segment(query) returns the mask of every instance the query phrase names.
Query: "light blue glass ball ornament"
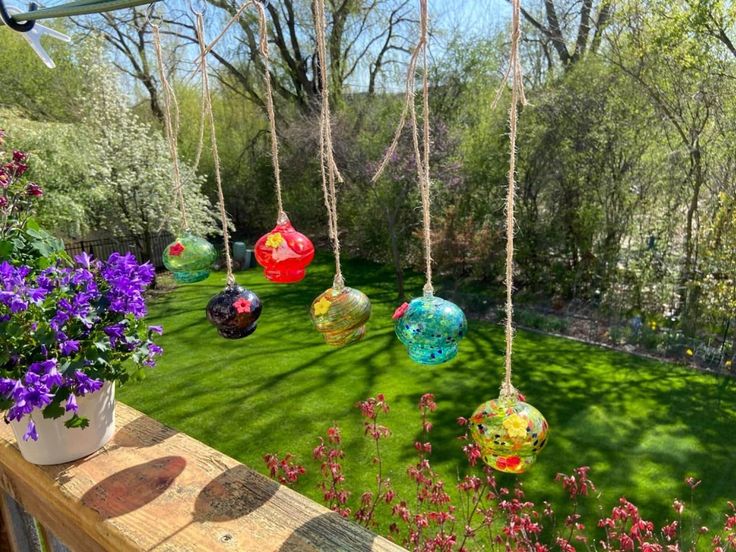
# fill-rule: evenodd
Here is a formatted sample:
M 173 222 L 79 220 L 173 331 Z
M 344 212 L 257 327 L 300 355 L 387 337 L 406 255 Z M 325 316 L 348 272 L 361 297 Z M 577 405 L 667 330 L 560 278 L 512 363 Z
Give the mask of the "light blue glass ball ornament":
M 409 303 L 405 303 L 398 308 L 394 314 L 395 328 L 396 335 L 406 347 L 410 358 L 419 364 L 432 365 L 439 364 L 450 360 L 456 356 L 459 342 L 467 332 L 467 323 L 464 313 L 458 306 L 451 302 L 426 293 L 423 297 L 414 299 Z

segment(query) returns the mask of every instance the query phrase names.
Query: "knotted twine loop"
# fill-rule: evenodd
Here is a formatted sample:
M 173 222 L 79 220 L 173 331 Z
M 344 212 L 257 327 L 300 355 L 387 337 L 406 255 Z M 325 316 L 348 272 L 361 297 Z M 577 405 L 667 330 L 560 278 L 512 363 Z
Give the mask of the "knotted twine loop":
M 322 188 L 328 216 L 329 233 L 332 241 L 335 260 L 335 274 L 332 287 L 336 291 L 341 291 L 344 287 L 344 279 L 341 272 L 339 235 L 337 218 L 336 179 L 340 179 L 336 164 L 334 159 L 329 98 L 329 85 L 327 71 L 327 60 L 325 32 L 326 24 L 324 0 L 314 0 L 314 13 L 318 59 L 320 71 L 321 97 L 320 130 L 320 157 Z
M 512 0 L 512 26 L 510 63 L 509 72 L 512 78 L 511 95 L 511 102 L 509 110 L 509 139 L 510 143 L 508 185 L 506 203 L 506 263 L 505 272 L 506 300 L 505 309 L 506 313 L 505 328 L 505 376 L 500 395 L 505 398 L 518 398 L 518 392 L 512 384 L 512 352 L 514 332 L 513 323 L 513 299 L 514 240 L 515 224 L 514 214 L 515 204 L 516 172 L 516 153 L 518 106 L 526 104 L 523 82 L 523 75 L 519 55 L 519 46 L 521 34 L 520 23 L 520 13 L 521 9 L 520 0 Z
M 259 18 L 259 30 L 260 36 L 259 49 L 263 65 L 265 92 L 265 103 L 269 121 L 271 140 L 271 154 L 274 173 L 275 188 L 278 212 L 277 213 L 277 224 L 283 224 L 287 219 L 283 207 L 281 183 L 281 175 L 279 157 L 279 146 L 276 128 L 276 120 L 271 79 L 268 43 L 267 25 L 264 6 L 260 1 L 255 3 L 258 10 Z
M 371 183 L 376 183 L 382 175 L 396 151 L 401 136 L 407 120 L 409 118 L 414 107 L 415 93 L 414 95 L 416 69 L 419 55 L 423 48 L 424 42 L 421 36 L 410 57 L 407 69 L 404 103 L 397 127 L 391 143 L 387 149 L 374 175 L 371 179 Z
M 185 231 L 189 231 L 189 224 L 183 192 L 177 144 L 180 122 L 180 112 L 175 93 L 168 80 L 164 63 L 160 37 L 159 26 L 153 25 L 154 44 L 157 62 L 163 90 L 164 108 L 163 113 L 165 134 L 172 164 L 172 188 L 178 200 L 181 220 L 182 225 Z
M 195 62 L 195 66 L 201 65 L 203 59 L 225 35 L 229 29 L 241 16 L 248 7 L 255 6 L 258 12 L 259 26 L 259 52 L 263 64 L 265 92 L 265 103 L 269 121 L 269 129 L 271 137 L 271 152 L 275 183 L 275 188 L 277 203 L 277 224 L 282 224 L 289 220 L 283 208 L 278 137 L 276 131 L 276 120 L 270 69 L 270 60 L 268 46 L 267 23 L 263 1 L 246 0 L 238 8 L 222 29 L 216 38 L 206 45 Z M 201 155 L 204 138 L 204 117 L 205 109 L 202 109 L 202 119 L 200 123 L 200 136 L 194 164 L 198 166 Z
M 196 28 L 198 41 L 200 48 L 201 61 L 200 65 L 205 109 L 210 129 L 211 143 L 211 149 L 213 158 L 216 184 L 217 188 L 219 207 L 224 242 L 227 276 L 227 286 L 231 287 L 235 285 L 232 260 L 230 252 L 230 242 L 227 213 L 225 207 L 222 185 L 220 160 L 218 150 L 215 123 L 209 84 L 208 69 L 205 50 L 204 25 L 202 13 L 196 12 Z
M 195 61 L 195 67 L 194 74 L 196 74 L 197 69 L 204 58 L 225 35 L 232 25 L 239 20 L 242 14 L 249 6 L 259 4 L 261 3 L 253 0 L 245 0 L 239 7 L 224 26 L 215 39 L 214 39 L 200 51 L 200 55 Z

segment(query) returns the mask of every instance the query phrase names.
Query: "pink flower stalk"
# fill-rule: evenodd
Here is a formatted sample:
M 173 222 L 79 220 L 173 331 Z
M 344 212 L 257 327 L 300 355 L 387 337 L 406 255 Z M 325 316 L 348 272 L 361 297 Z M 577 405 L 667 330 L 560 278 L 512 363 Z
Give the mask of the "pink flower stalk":
M 293 456 L 290 454 L 286 454 L 283 459 L 279 459 L 278 455 L 274 454 L 266 454 L 263 459 L 269 470 L 271 477 L 278 480 L 281 484 L 290 485 L 296 484 L 300 476 L 306 473 L 305 468 L 292 462 Z
M 400 496 L 383 472 L 381 444 L 392 433 L 388 427 L 379 423 L 379 418 L 391 411 L 384 396 L 379 394 L 356 404 L 363 419 L 365 436 L 372 441 L 375 448 L 373 462 L 376 472 L 375 487 L 353 493 L 349 488 L 342 465 L 345 457 L 341 431 L 336 425 L 329 427 L 313 451 L 313 458 L 319 463 L 322 479 L 320 486 L 324 501 L 330 509 L 367 527 L 376 528 L 378 519 L 390 518 L 388 532 L 392 540 L 414 551 L 468 552 L 477 549 L 494 549 L 510 551 L 557 552 L 594 549 L 612 552 L 675 552 L 698 548 L 697 540 L 710 533 L 713 550 L 723 552 L 736 550 L 736 505 L 730 504 L 721 529 L 714 532 L 694 521 L 691 537 L 682 535 L 680 521 L 672 521 L 657 528 L 653 522 L 642 518 L 638 507 L 624 497 L 604 516 L 588 526 L 578 511 L 579 500 L 597 500 L 596 487 L 590 478 L 590 468 L 586 466 L 575 467 L 570 475 L 560 473 L 556 477 L 570 506 L 558 521 L 552 504 L 545 500 L 539 508 L 527 498 L 520 482 L 508 487 L 498 487 L 493 469 L 481 464 L 481 450 L 464 435 L 462 448 L 466 455 L 470 469 L 452 487 L 453 493 L 431 466 L 432 445 L 429 436 L 433 426 L 428 417 L 438 407 L 432 394 L 423 394 L 418 401 L 422 436 L 413 443 L 418 458 L 404 472 L 415 490 L 414 497 Z M 290 456 L 267 455 L 264 459 L 271 475 L 288 484 L 294 484 L 305 471 Z M 683 515 L 685 504 L 678 499 L 672 504 L 676 515 Z M 685 482 L 693 492 L 700 481 L 690 476 Z

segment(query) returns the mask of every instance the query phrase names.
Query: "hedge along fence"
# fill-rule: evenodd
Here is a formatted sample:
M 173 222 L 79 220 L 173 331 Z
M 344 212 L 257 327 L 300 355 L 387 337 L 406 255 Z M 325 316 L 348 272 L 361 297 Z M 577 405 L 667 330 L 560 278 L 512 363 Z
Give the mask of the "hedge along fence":
M 574 338 L 590 343 L 603 345 L 664 360 L 682 361 L 695 367 L 708 371 L 736 375 L 736 324 L 732 321 L 724 321 L 719 332 L 703 332 L 698 335 L 689 335 L 678 328 L 655 323 L 640 316 L 604 315 L 593 306 L 573 303 L 559 310 L 538 305 L 519 305 L 515 308 L 518 327 L 543 333 Z M 463 307 L 470 317 L 492 321 L 503 320 L 503 306 L 497 300 L 482 294 L 443 290 L 443 295 Z
M 172 242 L 174 238 L 173 235 L 167 232 L 161 232 L 153 237 L 152 242 L 153 259 L 146 259 L 144 253 L 136 244 L 135 239 L 131 237 L 119 238 L 112 237 L 88 240 L 81 240 L 72 242 L 66 244 L 65 248 L 68 253 L 73 256 L 82 252 L 86 252 L 100 259 L 104 259 L 110 256 L 114 252 L 125 252 L 129 251 L 135 255 L 136 259 L 140 262 L 150 260 L 153 265 L 157 268 L 163 268 L 162 256 L 166 246 Z

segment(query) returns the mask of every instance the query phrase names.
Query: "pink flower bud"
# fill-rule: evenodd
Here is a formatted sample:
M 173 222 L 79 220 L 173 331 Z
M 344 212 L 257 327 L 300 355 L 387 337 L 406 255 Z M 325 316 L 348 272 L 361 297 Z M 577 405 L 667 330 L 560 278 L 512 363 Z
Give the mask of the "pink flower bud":
M 43 196 L 43 191 L 41 187 L 37 184 L 33 183 L 29 183 L 26 188 L 26 191 L 27 195 L 35 197 L 39 197 Z

